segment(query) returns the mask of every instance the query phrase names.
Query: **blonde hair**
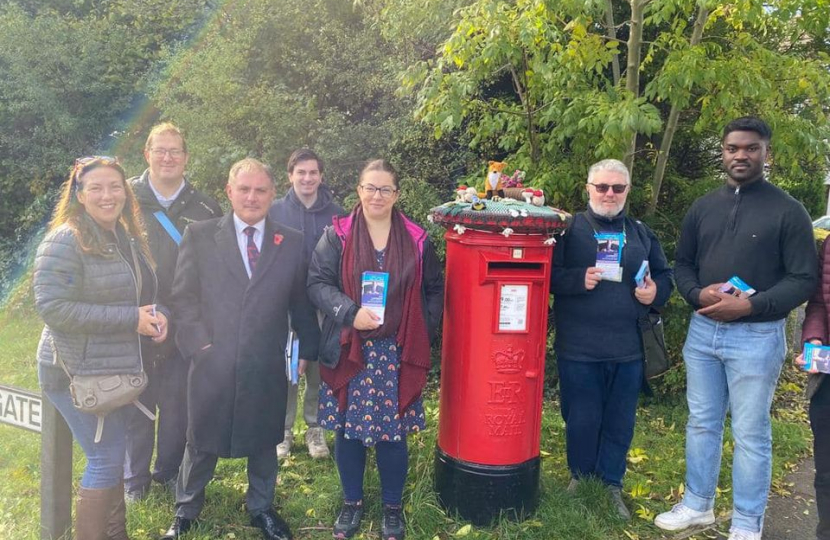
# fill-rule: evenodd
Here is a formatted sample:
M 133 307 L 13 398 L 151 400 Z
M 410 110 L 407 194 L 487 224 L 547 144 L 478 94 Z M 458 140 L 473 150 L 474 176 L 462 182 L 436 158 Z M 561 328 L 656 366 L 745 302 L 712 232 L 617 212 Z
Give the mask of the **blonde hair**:
M 65 225 L 73 232 L 80 248 L 85 253 L 105 256 L 107 244 L 111 243 L 101 232 L 78 199 L 77 194 L 83 190 L 83 176 L 95 169 L 105 167 L 112 169 L 119 173 L 125 189 L 126 201 L 118 221 L 126 230 L 133 237 L 139 242 L 140 250 L 154 268 L 154 262 L 148 245 L 141 212 L 134 193 L 130 185 L 126 180 L 126 173 L 119 163 L 113 158 L 97 156 L 76 161 L 69 176 L 62 186 L 58 202 L 49 225 L 49 232 Z
M 151 130 L 145 142 L 145 151 L 151 151 L 153 138 L 158 135 L 165 134 L 171 134 L 176 135 L 182 140 L 182 148 L 185 153 L 187 153 L 187 144 L 182 132 L 176 125 L 170 122 L 163 122 L 155 125 Z
M 266 164 L 254 158 L 245 158 L 233 164 L 229 172 L 228 184 L 233 184 L 239 173 L 246 172 L 258 172 L 265 173 L 271 181 L 273 187 L 275 187 L 275 178 L 272 169 Z

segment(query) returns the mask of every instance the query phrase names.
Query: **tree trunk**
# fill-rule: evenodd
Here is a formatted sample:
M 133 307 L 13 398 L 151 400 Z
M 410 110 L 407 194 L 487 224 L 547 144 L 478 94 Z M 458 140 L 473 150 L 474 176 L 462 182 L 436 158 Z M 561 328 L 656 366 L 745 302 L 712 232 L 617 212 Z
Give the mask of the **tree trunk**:
M 528 138 L 531 149 L 531 161 L 535 166 L 541 159 L 541 150 L 539 144 L 539 135 L 536 128 L 532 101 L 526 90 L 526 86 L 513 66 L 510 69 L 515 89 L 525 110 L 527 125 Z M 523 73 L 528 72 L 526 51 L 523 55 Z
M 626 88 L 635 98 L 639 96 L 639 69 L 641 61 L 641 56 L 640 52 L 642 41 L 644 13 L 648 0 L 630 0 L 631 9 L 630 32 L 627 47 Z M 628 146 L 623 161 L 629 170 L 630 175 L 633 180 L 633 169 L 636 146 L 637 133 L 636 129 L 630 136 Z
M 676 132 L 681 110 L 677 103 L 672 104 L 659 151 L 657 161 L 652 180 L 652 191 L 650 203 L 646 211 L 646 216 L 653 215 L 657 207 L 660 192 L 671 148 L 673 137 Z M 697 17 L 695 22 L 690 40 L 690 48 L 699 44 L 702 39 L 703 31 L 709 12 L 702 0 L 699 4 Z
M 606 11 L 605 15 L 606 35 L 612 42 L 617 40 L 613 10 L 613 0 L 606 0 Z M 614 85 L 619 85 L 621 76 L 620 72 L 619 53 L 614 55 L 612 62 L 612 69 Z

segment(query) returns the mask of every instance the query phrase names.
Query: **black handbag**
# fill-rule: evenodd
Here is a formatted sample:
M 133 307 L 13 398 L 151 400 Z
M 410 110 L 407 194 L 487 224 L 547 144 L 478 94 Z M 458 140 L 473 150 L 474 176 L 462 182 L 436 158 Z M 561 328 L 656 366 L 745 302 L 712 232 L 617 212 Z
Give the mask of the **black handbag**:
M 670 362 L 665 346 L 664 327 L 661 315 L 658 311 L 652 308 L 638 320 L 643 347 L 644 365 L 644 378 L 650 379 L 663 374 L 670 368 Z

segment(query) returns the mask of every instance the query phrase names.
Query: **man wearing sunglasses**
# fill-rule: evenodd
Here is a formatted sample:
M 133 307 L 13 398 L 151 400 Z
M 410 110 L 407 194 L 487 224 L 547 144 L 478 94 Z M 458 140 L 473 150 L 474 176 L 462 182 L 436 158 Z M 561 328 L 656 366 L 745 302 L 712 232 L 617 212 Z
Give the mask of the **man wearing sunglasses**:
M 153 127 L 146 141 L 144 155 L 148 167 L 141 175 L 130 180 L 142 212 L 151 251 L 157 266 L 156 271 L 159 283 L 158 303 L 169 305 L 171 290 L 178 253 L 178 242 L 188 223 L 222 216 L 222 211 L 217 202 L 197 189 L 186 179 L 185 170 L 189 157 L 185 141 L 179 129 L 171 123 L 162 123 Z M 124 478 L 127 501 L 141 500 L 148 493 L 152 479 L 173 489 L 184 452 L 187 423 L 185 398 L 187 375 L 187 365 L 178 352 L 173 339 L 160 344 L 153 344 L 150 349 L 152 354 L 144 359 L 150 383 L 148 388 L 141 396 L 142 403 L 151 410 L 158 408 L 158 434 L 155 424 L 142 414 L 134 414 L 128 430 Z M 149 469 L 157 437 L 156 458 L 152 474 Z M 170 336 L 175 334 L 175 320 L 171 320 Z
M 334 216 L 343 214 L 343 209 L 336 203 L 329 187 L 323 182 L 324 162 L 315 152 L 307 147 L 293 151 L 286 166 L 290 185 L 284 197 L 275 201 L 268 215 L 276 222 L 303 232 L 304 236 L 303 251 L 304 260 L 308 263 L 325 227 L 331 225 Z M 306 388 L 303 403 L 303 417 L 308 427 L 304 438 L 310 455 L 313 459 L 323 459 L 329 457 L 324 431 L 317 423 L 320 380 L 319 363 L 309 362 L 299 368 L 306 380 Z M 298 390 L 297 385 L 289 385 L 285 424 L 285 438 L 277 447 L 278 458 L 282 459 L 290 455 L 294 440 L 293 428 L 297 412 Z
M 556 324 L 555 345 L 561 397 L 561 412 L 566 425 L 566 450 L 571 479 L 568 491 L 574 492 L 582 479 L 596 478 L 606 484 L 612 504 L 622 519 L 632 518 L 622 497 L 622 482 L 626 467 L 626 456 L 634 433 L 636 406 L 643 379 L 643 351 L 637 320 L 651 308 L 665 305 L 672 291 L 672 272 L 657 238 L 648 227 L 626 215 L 625 206 L 627 195 L 631 188 L 628 169 L 619 160 L 607 159 L 590 166 L 586 187 L 588 198 L 588 211 L 576 215 L 570 228 L 558 243 L 554 252 L 551 280 Z M 645 287 L 637 288 L 634 278 L 643 262 L 648 260 L 651 276 L 645 279 Z M 600 264 L 610 260 L 618 262 L 600 268 Z
M 761 540 L 771 474 L 771 430 L 769 412 L 774 392 L 786 352 L 785 319 L 789 311 L 806 301 L 818 283 L 818 262 L 810 217 L 800 203 L 765 178 L 764 165 L 768 158 L 772 131 L 766 123 L 755 117 L 742 117 L 731 122 L 723 129 L 722 158 L 727 184 L 695 200 L 684 218 L 677 247 L 675 272 L 679 291 L 694 309 L 683 352 L 686 367 L 689 416 L 686 428 L 686 475 L 684 500 L 656 518 L 655 525 L 668 531 L 715 522 L 713 509 L 720 468 L 724 420 L 728 409 L 731 414 L 734 441 L 731 540 Z M 757 291 L 750 296 L 735 296 L 725 291 L 724 283 L 736 276 Z

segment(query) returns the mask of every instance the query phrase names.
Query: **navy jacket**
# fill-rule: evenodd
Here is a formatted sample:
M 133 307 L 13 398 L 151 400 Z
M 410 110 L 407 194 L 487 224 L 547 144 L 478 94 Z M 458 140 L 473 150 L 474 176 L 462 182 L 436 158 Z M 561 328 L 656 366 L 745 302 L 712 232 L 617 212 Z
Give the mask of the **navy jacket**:
M 325 228 L 332 224 L 332 217 L 344 214 L 343 210 L 333 199 L 333 194 L 325 183 L 319 185 L 317 199 L 311 208 L 306 208 L 297 196 L 292 186 L 288 190 L 283 198 L 275 201 L 270 209 L 269 216 L 276 222 L 300 231 L 304 233 L 303 254 L 306 262 L 310 261 L 313 252 Z
M 659 308 L 667 302 L 672 290 L 672 271 L 656 236 L 645 224 L 625 216 L 624 212 L 613 218 L 604 218 L 589 211 L 600 228 L 597 232 L 622 232 L 625 228 L 626 240 L 623 250 L 623 282 L 602 281 L 591 291 L 586 290 L 584 282 L 587 268 L 596 266 L 597 246 L 593 227 L 584 214 L 576 215 L 570 228 L 555 245 L 551 278 L 551 291 L 554 295 L 554 305 L 556 328 L 555 351 L 559 359 L 574 361 L 608 361 L 623 362 L 642 359 L 643 353 L 637 319 L 648 312 L 649 308 L 640 303 L 634 296 L 635 285 L 634 278 L 643 260 L 648 259 L 652 278 L 657 285 L 657 294 L 652 306 Z

